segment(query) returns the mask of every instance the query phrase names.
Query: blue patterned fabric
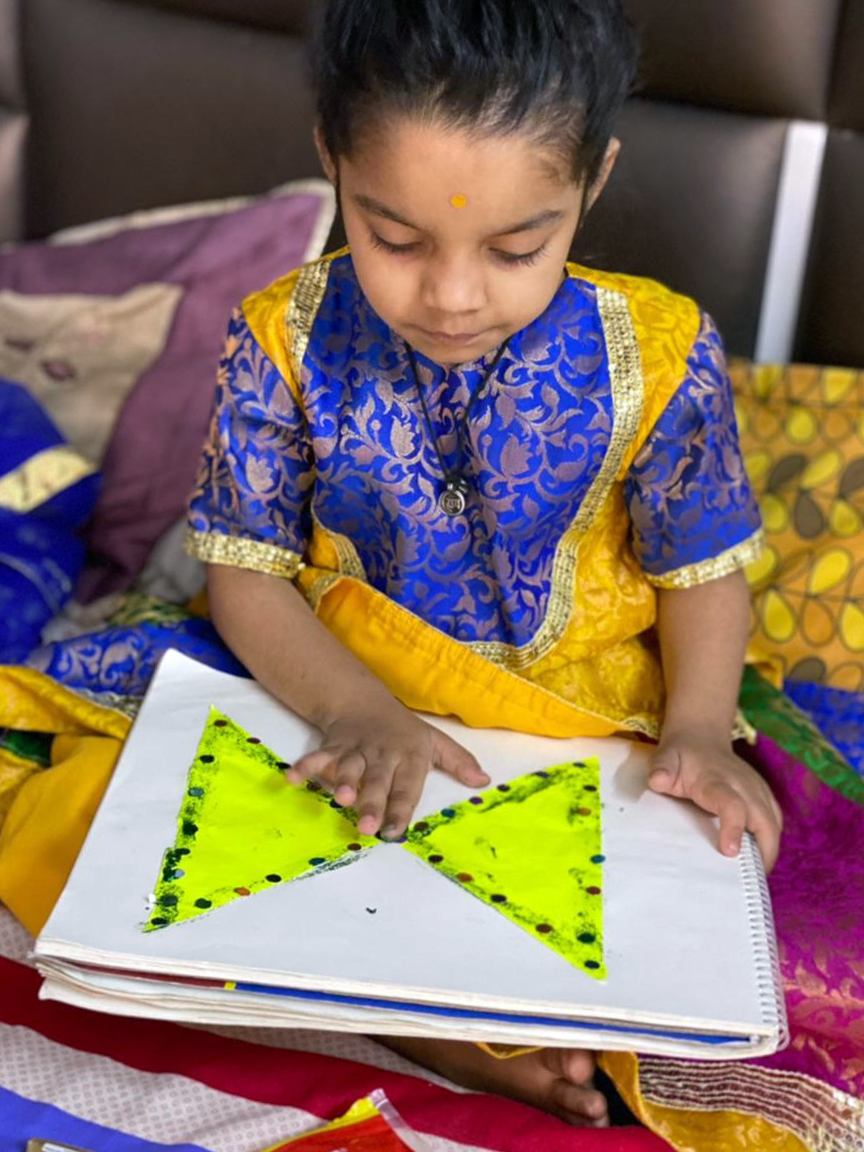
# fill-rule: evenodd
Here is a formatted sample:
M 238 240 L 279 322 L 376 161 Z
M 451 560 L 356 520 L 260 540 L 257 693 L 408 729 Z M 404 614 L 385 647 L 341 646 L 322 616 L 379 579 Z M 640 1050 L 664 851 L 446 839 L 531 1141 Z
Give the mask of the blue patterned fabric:
M 741 543 L 758 531 L 762 520 L 742 460 L 735 417 L 733 395 L 720 338 L 710 317 L 703 316 L 702 327 L 689 359 L 685 378 L 636 458 L 625 486 L 625 496 L 633 527 L 634 549 L 645 573 L 659 578 L 676 569 L 710 560 Z
M 50 676 L 72 691 L 136 700 L 143 697 L 160 659 L 168 649 L 175 649 L 206 665 L 234 675 L 247 675 L 245 669 L 224 645 L 210 622 L 199 618 L 192 617 L 175 622 L 155 623 L 146 622 L 126 627 L 110 627 L 101 631 L 46 645 L 32 653 L 26 664 Z
M 456 640 L 524 645 L 535 636 L 547 613 L 556 547 L 572 523 L 607 454 L 614 423 L 609 364 L 595 286 L 573 276 L 566 278 L 545 313 L 511 339 L 489 385 L 474 403 L 460 458 L 458 430 L 469 398 L 488 367 L 488 359 L 447 370 L 418 354 L 419 387 L 423 389 L 446 464 L 468 479 L 472 490 L 466 515 L 451 519 L 437 507 L 444 475 L 428 432 L 406 345 L 372 310 L 359 287 L 349 255 L 333 260 L 325 294 L 313 324 L 300 381 L 301 404 L 258 344 L 240 312 L 232 320 L 220 375 L 212 434 L 189 510 L 192 530 L 268 543 L 302 556 L 310 542 L 312 515 L 330 532 L 346 537 L 371 585 Z M 655 432 L 656 459 L 637 468 L 628 486 L 632 514 L 638 519 L 636 545 L 649 574 L 658 575 L 722 551 L 752 535 L 759 523 L 737 446 L 719 340 L 707 320 L 678 395 Z
M 95 472 L 62 489 L 24 514 L 0 503 L 0 663 L 20 663 L 38 642 L 43 627 L 66 604 L 84 560 L 84 546 L 78 532 L 94 508 L 100 480 Z M 63 438 L 35 400 L 21 385 L 0 379 L 0 480 L 39 454 L 63 444 Z
M 784 686 L 786 693 L 800 709 L 808 715 L 820 731 L 859 773 L 864 777 L 864 694 L 831 688 L 818 684 L 787 680 Z

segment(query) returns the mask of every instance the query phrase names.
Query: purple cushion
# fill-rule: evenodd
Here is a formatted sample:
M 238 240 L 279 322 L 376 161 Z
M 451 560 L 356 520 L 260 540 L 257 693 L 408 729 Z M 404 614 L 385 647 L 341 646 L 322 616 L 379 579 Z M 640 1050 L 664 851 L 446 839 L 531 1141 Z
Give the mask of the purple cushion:
M 230 311 L 244 296 L 321 254 L 333 216 L 333 193 L 323 181 L 308 181 L 242 204 L 228 202 L 216 212 L 212 205 L 151 213 L 106 225 L 103 234 L 88 228 L 57 243 L 26 245 L 0 254 L 0 288 L 27 296 L 120 296 L 142 284 L 170 286 L 181 291 L 163 349 L 131 384 L 102 462 L 103 488 L 88 537 L 92 558 L 77 592 L 82 601 L 130 586 L 143 568 L 154 544 L 183 513 L 208 423 L 220 350 Z M 75 383 L 86 390 L 87 379 Z

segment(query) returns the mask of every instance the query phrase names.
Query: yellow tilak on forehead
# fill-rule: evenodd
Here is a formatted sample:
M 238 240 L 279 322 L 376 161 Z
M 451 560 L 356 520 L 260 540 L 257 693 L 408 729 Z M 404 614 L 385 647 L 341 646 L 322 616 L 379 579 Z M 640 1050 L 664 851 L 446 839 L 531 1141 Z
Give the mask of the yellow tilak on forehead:
M 450 201 L 452 207 L 457 208 L 463 208 L 467 206 L 468 202 L 467 196 L 461 193 L 458 193 L 451 196 Z

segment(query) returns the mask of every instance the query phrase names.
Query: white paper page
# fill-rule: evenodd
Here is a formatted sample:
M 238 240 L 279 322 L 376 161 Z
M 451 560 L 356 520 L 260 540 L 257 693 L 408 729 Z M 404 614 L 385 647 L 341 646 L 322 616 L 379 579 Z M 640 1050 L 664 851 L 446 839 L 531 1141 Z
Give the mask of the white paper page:
M 156 933 L 142 933 L 146 897 L 154 888 L 165 848 L 173 843 L 186 777 L 212 704 L 290 761 L 315 745 L 318 735 L 253 682 L 216 672 L 171 651 L 162 662 L 72 876 L 38 944 L 37 954 L 75 957 L 79 945 L 97 952 L 102 960 L 137 958 L 137 968 L 195 974 L 204 965 L 217 965 L 221 973 L 248 972 L 249 979 L 356 994 L 387 995 L 395 988 L 425 1001 L 504 1009 L 531 1005 L 536 1011 L 614 1015 L 626 1018 L 691 1021 L 756 1030 L 764 1023 L 739 862 L 718 854 L 714 824 L 688 804 L 653 795 L 644 788 L 649 750 L 626 740 L 548 740 L 502 731 L 474 731 L 448 720 L 429 719 L 471 749 L 496 783 L 574 758 L 599 757 L 603 807 L 605 982 L 592 979 L 397 845 L 381 844 L 350 866 L 275 888 Z M 416 814 L 427 814 L 466 797 L 469 792 L 443 774 L 432 773 Z

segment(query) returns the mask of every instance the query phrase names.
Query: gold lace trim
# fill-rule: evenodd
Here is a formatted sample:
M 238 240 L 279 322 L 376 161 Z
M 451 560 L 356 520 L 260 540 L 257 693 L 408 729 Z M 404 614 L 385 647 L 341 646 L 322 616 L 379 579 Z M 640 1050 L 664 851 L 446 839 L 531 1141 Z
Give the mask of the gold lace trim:
M 352 577 L 362 582 L 368 582 L 364 567 L 356 548 L 348 536 L 334 532 L 323 524 L 319 519 L 313 506 L 312 516 L 315 529 L 331 542 L 337 554 L 337 563 L 339 575 Z
M 26 514 L 84 478 L 95 473 L 96 468 L 69 445 L 60 445 L 37 453 L 0 478 L 0 507 L 19 514 Z
M 203 562 L 236 567 L 293 580 L 305 566 L 301 556 L 293 551 L 251 539 L 229 536 L 224 534 L 196 531 L 188 529 L 184 541 L 186 552 Z
M 572 523 L 558 543 L 553 564 L 548 610 L 542 624 L 531 641 L 520 647 L 494 642 L 475 642 L 467 645 L 472 651 L 496 664 L 512 670 L 524 669 L 547 655 L 563 636 L 572 616 L 578 547 L 610 493 L 626 454 L 639 430 L 643 410 L 644 388 L 640 350 L 626 295 L 606 288 L 597 288 L 597 301 L 607 349 L 613 406 L 613 429 L 605 458 Z
M 287 309 L 286 322 L 288 345 L 293 358 L 299 387 L 303 364 L 308 346 L 312 328 L 326 290 L 331 262 L 328 258 L 305 266 L 300 271 Z
M 864 1101 L 801 1073 L 773 1071 L 756 1066 L 728 1063 L 685 1063 L 670 1059 L 658 1060 L 641 1056 L 639 1063 L 640 1088 L 646 1102 L 662 1107 L 703 1112 L 732 1112 L 759 1116 L 792 1133 L 810 1150 L 822 1152 L 847 1152 L 860 1146 L 857 1142 L 864 1131 Z
M 656 576 L 646 575 L 651 584 L 662 589 L 686 589 L 712 581 L 726 576 L 758 559 L 764 549 L 764 531 L 760 528 L 746 540 L 714 557 Z

